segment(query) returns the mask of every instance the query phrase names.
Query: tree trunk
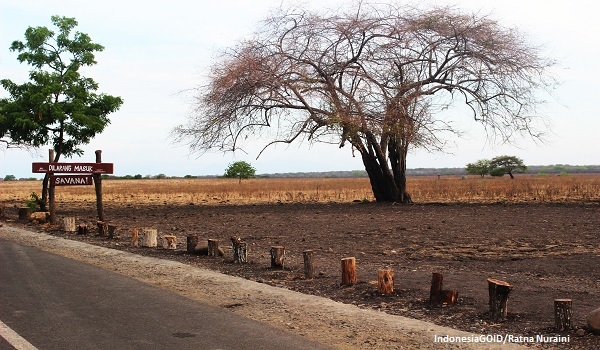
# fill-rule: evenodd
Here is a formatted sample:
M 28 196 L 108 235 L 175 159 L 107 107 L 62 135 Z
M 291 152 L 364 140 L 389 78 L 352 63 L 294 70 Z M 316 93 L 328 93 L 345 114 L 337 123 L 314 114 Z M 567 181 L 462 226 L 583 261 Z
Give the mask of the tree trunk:
M 373 152 L 364 151 L 361 154 L 364 166 L 369 177 L 372 190 L 375 198 L 377 202 L 385 202 L 412 203 L 411 197 L 406 190 L 406 152 L 390 152 L 390 160 L 392 164 L 392 170 L 385 160 L 383 163 Z
M 43 180 L 42 187 L 42 193 L 39 201 L 38 202 L 39 207 L 42 212 L 48 211 L 47 206 L 49 202 L 49 186 L 51 173 L 46 173 Z M 58 162 L 62 154 L 60 151 L 54 150 L 50 150 L 49 155 L 49 162 Z

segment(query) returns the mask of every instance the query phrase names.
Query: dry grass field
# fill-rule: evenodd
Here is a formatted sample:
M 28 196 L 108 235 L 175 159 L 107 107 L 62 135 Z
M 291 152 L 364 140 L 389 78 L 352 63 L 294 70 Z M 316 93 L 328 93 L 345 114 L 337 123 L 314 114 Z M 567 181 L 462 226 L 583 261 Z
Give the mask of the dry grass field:
M 245 180 L 240 183 L 234 179 L 151 179 L 129 180 L 103 180 L 104 201 L 118 203 L 136 203 L 203 204 L 216 204 L 299 203 L 332 202 L 373 201 L 368 178 L 261 178 Z M 458 176 L 434 177 L 408 177 L 408 189 L 415 201 L 419 203 L 493 203 L 497 202 L 516 203 L 596 202 L 600 200 L 600 173 L 590 175 L 546 176 L 522 175 L 511 181 L 508 177 L 496 178 L 462 177 Z M 11 181 L 0 183 L 0 201 L 6 204 L 17 205 L 22 204 L 30 198 L 31 193 L 41 194 L 41 181 Z M 95 202 L 95 194 L 91 186 L 63 186 L 56 189 L 56 198 L 58 202 Z

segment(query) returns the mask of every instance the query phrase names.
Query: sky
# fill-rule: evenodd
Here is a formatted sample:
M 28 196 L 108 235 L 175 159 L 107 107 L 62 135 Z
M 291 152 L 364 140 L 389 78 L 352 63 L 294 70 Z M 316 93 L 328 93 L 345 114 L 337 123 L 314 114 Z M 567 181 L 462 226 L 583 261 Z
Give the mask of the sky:
M 99 92 L 122 97 L 125 102 L 119 111 L 109 116 L 111 124 L 84 148 L 84 156 L 61 160 L 67 162 L 95 162 L 94 150 L 102 150 L 103 162 L 114 163 L 114 175 L 220 175 L 231 162 L 244 160 L 252 164 L 259 174 L 273 173 L 364 170 L 360 157 L 353 157 L 350 147 L 339 149 L 336 145 L 297 143 L 268 149 L 256 160 L 264 144 L 257 140 L 246 148 L 246 152 L 191 154 L 185 145 L 175 144 L 169 133 L 175 126 L 186 123 L 192 108 L 189 91 L 205 83 L 208 69 L 220 52 L 249 37 L 271 10 L 286 4 L 286 0 L 201 0 L 89 1 L 3 0 L 0 4 L 0 77 L 23 83 L 28 80 L 29 65 L 17 62 L 16 53 L 9 50 L 12 40 L 24 40 L 24 32 L 30 26 L 51 26 L 50 17 L 56 15 L 76 18 L 79 24 L 75 30 L 88 34 L 93 41 L 104 46 L 106 50 L 96 54 L 97 64 L 85 72 L 99 84 Z M 482 128 L 467 116 L 455 119 L 464 136 L 451 139 L 451 146 L 443 153 L 430 153 L 424 150 L 415 150 L 408 155 L 407 168 L 463 167 L 468 163 L 505 154 L 519 157 L 528 165 L 568 164 L 573 165 L 599 165 L 600 98 L 595 76 L 600 69 L 600 49 L 596 37 L 600 30 L 595 1 L 557 0 L 450 1 L 438 0 L 429 3 L 454 5 L 465 11 L 489 15 L 505 26 L 518 28 L 535 45 L 542 45 L 544 55 L 557 61 L 550 73 L 562 84 L 545 98 L 548 102 L 540 108 L 550 123 L 550 132 L 543 143 L 519 138 L 517 146 L 489 143 Z M 20 178 L 41 177 L 31 172 L 31 163 L 48 161 L 48 147 L 32 151 L 0 148 L 0 179 L 10 174 Z M 337 7 L 345 1 L 306 0 L 303 6 L 312 10 Z M 0 96 L 8 95 L 0 88 Z

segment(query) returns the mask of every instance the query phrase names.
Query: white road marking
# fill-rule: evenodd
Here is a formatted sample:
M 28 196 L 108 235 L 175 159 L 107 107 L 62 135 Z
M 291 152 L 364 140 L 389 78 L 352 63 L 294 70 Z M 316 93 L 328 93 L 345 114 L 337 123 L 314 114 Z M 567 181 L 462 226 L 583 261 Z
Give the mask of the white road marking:
M 0 337 L 4 338 L 4 339 L 18 350 L 37 350 L 37 348 L 31 344 L 17 333 L 14 331 L 1 321 L 0 322 Z

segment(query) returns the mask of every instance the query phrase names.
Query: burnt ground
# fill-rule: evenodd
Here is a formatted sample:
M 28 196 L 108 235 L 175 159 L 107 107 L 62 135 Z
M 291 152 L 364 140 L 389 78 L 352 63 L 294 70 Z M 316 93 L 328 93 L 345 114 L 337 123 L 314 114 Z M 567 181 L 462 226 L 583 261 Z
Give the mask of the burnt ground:
M 118 227 L 117 237 L 109 240 L 92 234 L 85 236 L 49 231 L 68 238 L 140 254 L 170 259 L 276 286 L 398 315 L 424 320 L 477 334 L 554 335 L 553 299 L 572 298 L 574 327 L 568 344 L 534 344 L 544 348 L 600 348 L 600 336 L 587 332 L 585 319 L 590 312 L 600 306 L 600 208 L 599 204 L 434 204 L 398 205 L 367 203 L 297 204 L 201 206 L 168 204 L 119 206 L 113 203 L 105 203 L 105 210 L 109 223 Z M 508 300 L 508 319 L 495 323 L 489 318 L 487 277 L 503 280 L 515 286 Z M 178 250 L 130 247 L 131 230 L 135 227 L 157 228 L 160 235 L 177 235 Z M 459 290 L 457 304 L 433 307 L 428 302 L 432 272 L 443 273 L 444 288 Z M 198 256 L 186 252 L 186 235 L 197 234 L 201 243 L 215 238 L 226 253 L 223 257 Z M 69 204 L 59 203 L 58 216 L 76 216 L 76 222 L 96 226 L 95 208 L 67 208 Z M 350 287 L 341 286 L 340 258 L 355 257 L 359 284 Z M 382 296 L 377 291 L 377 271 L 390 268 L 394 271 L 395 290 L 392 295 Z M 238 236 L 248 243 L 248 264 L 233 264 L 230 236 Z M 304 279 L 303 250 L 313 249 L 318 275 L 313 279 Z M 284 245 L 286 253 L 284 270 L 270 268 L 270 248 L 275 245 Z

